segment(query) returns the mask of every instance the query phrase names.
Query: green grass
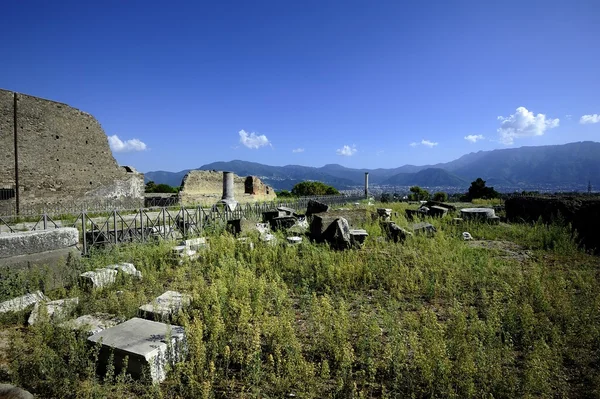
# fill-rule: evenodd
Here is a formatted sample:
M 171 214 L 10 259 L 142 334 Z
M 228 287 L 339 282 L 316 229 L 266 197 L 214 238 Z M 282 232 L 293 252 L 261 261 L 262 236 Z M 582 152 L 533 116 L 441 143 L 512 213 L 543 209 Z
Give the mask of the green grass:
M 365 226 L 370 235 L 363 249 L 337 252 L 324 245 L 306 242 L 294 247 L 265 245 L 252 235 L 256 248 L 252 251 L 226 234 L 209 235 L 210 248 L 199 260 L 178 266 L 171 260 L 169 243 L 121 246 L 93 253 L 81 267 L 86 270 L 119 261 L 132 261 L 144 275 L 143 283 L 123 278 L 112 288 L 87 294 L 73 288 L 50 292 L 52 298 L 80 296 L 79 315 L 97 311 L 108 312 L 126 318 L 134 316 L 137 308 L 168 289 L 192 293 L 193 305 L 172 322 L 186 327 L 190 349 L 188 359 L 171 370 L 168 378 L 160 387 L 134 380 L 116 370 L 103 377 L 95 375 L 95 349 L 86 346 L 84 338 L 48 322 L 24 329 L 25 314 L 3 318 L 3 326 L 13 336 L 0 377 L 31 390 L 41 397 L 86 398 L 116 397 L 265 398 L 297 397 L 302 398 L 429 398 L 600 397 L 600 306 L 599 259 L 578 250 L 568 228 L 557 225 L 452 225 L 450 215 L 442 220 L 430 220 L 439 230 L 434 238 L 414 237 L 399 245 L 380 240 L 381 230 L 376 222 Z M 524 247 L 530 256 L 523 261 L 498 257 L 499 252 L 469 247 L 460 236 L 467 230 L 477 239 L 512 241 Z M 405 204 L 384 204 L 398 212 L 397 223 L 405 228 L 411 225 L 404 218 Z

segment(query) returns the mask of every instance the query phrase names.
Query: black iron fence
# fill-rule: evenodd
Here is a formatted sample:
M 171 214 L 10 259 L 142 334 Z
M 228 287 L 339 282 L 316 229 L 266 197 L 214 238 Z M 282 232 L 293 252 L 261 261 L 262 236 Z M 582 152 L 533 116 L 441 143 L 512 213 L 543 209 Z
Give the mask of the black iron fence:
M 221 206 L 204 207 L 200 206 L 192 207 L 161 207 L 129 209 L 114 209 L 104 212 L 83 210 L 76 213 L 64 214 L 57 218 L 45 212 L 35 217 L 25 218 L 21 215 L 0 217 L 0 232 L 32 231 L 65 227 L 76 227 L 80 233 L 80 251 L 86 256 L 91 248 L 128 242 L 143 242 L 155 239 L 174 239 L 201 236 L 206 230 L 225 225 L 230 220 L 244 218 L 260 218 L 262 213 L 277 207 L 285 206 L 303 212 L 311 198 L 330 205 L 343 205 L 365 199 L 361 196 L 340 196 L 307 197 L 285 200 L 240 205 L 233 211 Z

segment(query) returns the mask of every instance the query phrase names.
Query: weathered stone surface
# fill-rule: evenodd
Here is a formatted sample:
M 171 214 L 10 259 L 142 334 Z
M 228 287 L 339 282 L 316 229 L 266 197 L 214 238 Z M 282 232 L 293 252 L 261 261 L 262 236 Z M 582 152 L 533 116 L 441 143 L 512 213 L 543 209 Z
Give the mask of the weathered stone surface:
M 368 235 L 367 231 L 363 229 L 351 229 L 349 232 L 352 245 L 355 246 L 359 246 L 359 247 L 363 245 Z
M 429 207 L 429 211 L 428 214 L 433 217 L 441 217 L 445 216 L 448 212 L 448 209 L 440 206 L 434 205 L 433 205 Z
M 453 212 L 456 211 L 456 207 L 450 204 L 442 202 L 430 200 L 426 202 L 425 205 L 430 208 L 433 206 L 443 207 L 444 208 L 448 210 Z
M 413 225 L 413 231 L 417 234 L 426 234 L 430 236 L 433 236 L 435 232 L 437 232 L 436 228 L 432 225 L 430 223 L 422 222 L 423 223 L 418 223 Z
M 60 205 L 70 205 L 100 198 L 109 199 L 124 197 L 138 200 L 142 205 L 144 189 L 143 175 L 119 167 L 110 150 L 107 137 L 99 123 L 93 116 L 64 104 L 23 94 L 0 90 L 0 133 L 0 175 L 0 187 L 13 187 L 16 182 L 15 176 L 14 127 L 16 122 L 18 127 L 17 132 L 20 205 L 27 208 Z M 14 205 L 14 198 L 8 201 Z
M 276 208 L 279 212 L 284 213 L 281 215 L 280 213 L 280 216 L 298 216 L 295 211 L 294 209 L 288 207 L 280 206 Z
M 389 208 L 377 208 L 377 212 L 378 216 L 384 220 L 390 220 L 393 210 Z
M 110 314 L 102 313 L 96 313 L 89 315 L 84 315 L 72 320 L 67 321 L 61 324 L 62 327 L 85 332 L 88 336 L 96 334 L 105 329 L 113 327 L 125 321 L 122 319 Z
M 25 309 L 29 306 L 41 301 L 46 301 L 49 299 L 40 291 L 35 291 L 37 292 L 27 294 L 10 300 L 5 301 L 0 304 L 0 313 L 13 312 L 21 311 Z
M 313 200 L 309 200 L 308 204 L 307 205 L 306 216 L 308 216 L 319 213 L 326 212 L 329 210 L 329 206 L 325 204 L 318 201 Z
M 469 232 L 463 232 L 462 234 L 463 240 L 472 240 L 473 238 Z
M 219 171 L 192 170 L 183 178 L 182 185 L 182 189 L 179 194 L 181 201 L 184 205 L 203 204 L 214 204 L 222 199 L 223 189 L 223 173 Z M 271 201 L 275 199 L 276 195 L 273 189 L 265 184 L 256 177 L 252 176 L 246 177 L 241 177 L 234 175 L 233 179 L 234 187 L 233 195 L 237 203 L 241 204 L 260 201 Z
M 310 235 L 313 240 L 319 241 L 322 234 L 329 225 L 337 218 L 344 218 L 348 223 L 351 228 L 356 229 L 360 228 L 365 224 L 371 220 L 371 213 L 365 209 L 352 209 L 348 210 L 331 210 L 327 212 L 312 215 L 310 219 Z
M 280 217 L 277 217 L 270 220 L 269 222 L 272 230 L 276 231 L 280 230 L 284 230 L 288 229 L 292 227 L 296 224 L 297 220 L 297 218 L 293 216 L 284 216 Z
M 285 216 L 285 212 L 282 212 L 276 209 L 272 209 L 262 213 L 262 217 L 263 223 L 269 223 L 273 219 L 281 216 Z
M 296 236 L 291 236 L 286 238 L 289 244 L 300 244 L 302 241 L 302 237 Z
M 478 220 L 482 221 L 495 216 L 494 209 L 490 208 L 466 208 L 461 210 L 461 218 L 464 220 Z
M 403 242 L 407 237 L 412 236 L 412 233 L 407 231 L 399 226 L 393 222 L 385 222 L 385 221 L 381 223 L 382 228 L 386 235 L 388 239 L 397 242 Z
M 138 278 L 142 278 L 142 273 L 138 270 L 135 267 L 132 263 L 121 263 L 119 264 L 109 265 L 105 268 L 120 271 L 125 274 L 137 277 Z
M 184 259 L 190 260 L 194 260 L 198 258 L 199 256 L 198 252 L 195 250 L 190 249 L 185 245 L 180 245 L 172 248 L 172 252 L 174 256 L 178 259 L 178 263 L 183 264 Z
M 161 383 L 166 377 L 166 367 L 183 360 L 187 351 L 185 333 L 183 327 L 137 318 L 133 318 L 125 322 L 88 337 L 88 341 L 94 343 L 101 343 L 101 349 L 99 359 L 102 364 L 107 365 L 112 351 L 115 369 L 118 373 L 122 367 L 124 358 L 128 356 L 127 372 L 135 378 L 141 377 L 145 368 L 149 367 L 150 377 L 154 383 Z
M 111 285 L 115 283 L 117 274 L 117 270 L 105 268 L 100 268 L 93 271 L 83 272 L 80 276 L 80 281 L 82 286 L 87 289 L 96 289 L 105 287 Z
M 166 291 L 150 303 L 139 307 L 140 316 L 146 319 L 166 321 L 174 314 L 180 310 L 190 305 L 192 297 L 188 294 L 183 294 L 176 291 Z
M 21 388 L 15 386 L 11 384 L 7 384 L 1 383 L 0 386 L 0 399 L 34 399 L 34 396 L 29 392 Z
M 77 228 L 58 228 L 52 229 L 25 232 L 0 234 L 0 258 L 6 258 L 19 255 L 32 254 L 43 252 L 75 247 L 79 241 L 79 234 Z
M 79 302 L 79 298 L 75 297 L 75 298 L 62 299 L 48 302 L 36 302 L 33 309 L 28 319 L 28 324 L 31 325 L 43 320 L 49 321 L 50 320 L 59 320 L 68 317 L 76 308 Z M 45 312 L 40 311 L 42 307 L 46 307 Z M 46 317 L 42 317 L 43 314 Z
M 336 218 L 326 229 L 322 234 L 321 239 L 329 243 L 333 248 L 338 249 L 347 249 L 352 247 L 352 243 L 350 233 L 350 227 L 347 220 L 343 218 Z
M 208 248 L 208 246 L 207 241 L 205 237 L 197 237 L 199 238 L 195 238 L 182 241 L 180 244 L 181 245 L 185 246 L 187 249 L 197 251 L 199 250 Z

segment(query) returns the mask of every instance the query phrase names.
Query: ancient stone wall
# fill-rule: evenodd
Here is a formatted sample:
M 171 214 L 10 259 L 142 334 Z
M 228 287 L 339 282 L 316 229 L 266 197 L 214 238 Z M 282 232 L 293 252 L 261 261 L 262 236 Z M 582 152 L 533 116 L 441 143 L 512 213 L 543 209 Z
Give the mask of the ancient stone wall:
M 182 189 L 180 193 L 181 202 L 186 205 L 199 204 L 214 204 L 221 200 L 223 192 L 223 171 L 214 171 L 191 170 L 184 178 L 182 182 Z M 273 189 L 262 182 L 259 178 L 252 176 L 245 178 L 234 175 L 234 194 L 235 200 L 239 203 L 244 203 L 260 201 L 269 201 L 275 199 L 276 195 Z
M 44 205 L 68 204 L 98 199 L 138 198 L 143 201 L 144 187 L 143 176 L 135 172 L 129 173 L 123 168 L 119 167 L 110 150 L 107 137 L 99 123 L 93 116 L 64 104 L 18 93 L 0 90 L 0 188 L 13 185 L 18 191 L 20 209 Z M 18 167 L 18 188 L 15 173 L 15 125 L 16 132 Z

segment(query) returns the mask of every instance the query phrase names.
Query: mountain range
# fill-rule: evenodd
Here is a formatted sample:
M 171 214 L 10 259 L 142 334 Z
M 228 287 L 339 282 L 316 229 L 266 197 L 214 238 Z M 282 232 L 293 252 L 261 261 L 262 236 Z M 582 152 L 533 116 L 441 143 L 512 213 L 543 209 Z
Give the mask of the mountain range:
M 321 167 L 310 167 L 297 165 L 273 166 L 238 160 L 205 164 L 195 169 L 204 170 L 231 171 L 240 176 L 255 175 L 275 189 L 291 189 L 296 183 L 306 180 L 321 181 L 342 190 L 363 187 L 365 171 L 369 173 L 369 184 L 373 186 L 396 187 L 418 185 L 422 187 L 440 187 L 460 189 L 467 189 L 471 181 L 480 177 L 487 181 L 488 185 L 511 190 L 518 188 L 531 190 L 542 187 L 553 189 L 565 189 L 579 187 L 587 187 L 588 182 L 595 186 L 600 186 L 600 143 L 589 141 L 558 145 L 514 148 L 469 153 L 451 162 L 420 166 L 408 165 L 387 169 L 354 169 L 331 163 Z M 145 180 L 179 186 L 190 169 L 177 172 L 153 171 L 145 173 Z

